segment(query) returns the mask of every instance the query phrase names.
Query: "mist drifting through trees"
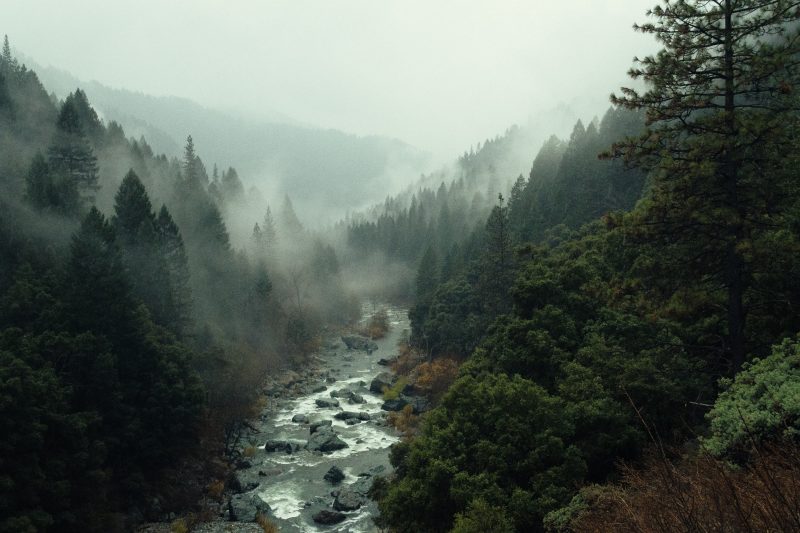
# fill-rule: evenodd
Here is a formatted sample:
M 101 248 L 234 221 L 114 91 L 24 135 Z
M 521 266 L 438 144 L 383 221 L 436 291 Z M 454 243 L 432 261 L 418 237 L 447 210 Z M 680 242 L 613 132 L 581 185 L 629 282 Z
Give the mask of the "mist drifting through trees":
M 797 170 L 800 67 L 800 0 L 663 0 L 649 11 L 634 1 L 523 5 L 426 6 L 344 2 L 336 14 L 328 4 L 281 6 L 252 5 L 238 13 L 202 2 L 173 28 L 191 44 L 211 23 L 225 42 L 210 51 L 205 42 L 178 64 L 173 50 L 147 54 L 163 28 L 124 17 L 127 8 L 88 4 L 62 20 L 60 3 L 42 25 L 54 34 L 31 44 L 30 8 L 12 0 L 0 13 L 9 26 L 0 55 L 0 532 L 331 530 L 405 532 L 798 531 L 800 347 L 800 189 Z M 103 23 L 131 30 L 91 50 L 69 41 L 61 48 L 51 18 L 84 27 L 87 8 Z M 305 27 L 302 42 L 276 49 L 298 25 Z M 115 52 L 120 55 L 104 71 L 97 66 Z M 173 22 L 174 6 L 165 6 L 161 19 Z M 253 32 L 259 20 L 273 32 Z

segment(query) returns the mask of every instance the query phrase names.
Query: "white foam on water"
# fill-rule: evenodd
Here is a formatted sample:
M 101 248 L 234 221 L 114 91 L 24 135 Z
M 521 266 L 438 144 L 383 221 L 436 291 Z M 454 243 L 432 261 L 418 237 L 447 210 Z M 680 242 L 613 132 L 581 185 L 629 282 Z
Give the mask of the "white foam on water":
M 259 497 L 270 505 L 273 513 L 276 517 L 281 519 L 286 520 L 300 516 L 304 502 L 300 497 L 301 490 L 297 483 L 293 481 L 286 481 L 270 485 L 269 488 L 259 493 Z

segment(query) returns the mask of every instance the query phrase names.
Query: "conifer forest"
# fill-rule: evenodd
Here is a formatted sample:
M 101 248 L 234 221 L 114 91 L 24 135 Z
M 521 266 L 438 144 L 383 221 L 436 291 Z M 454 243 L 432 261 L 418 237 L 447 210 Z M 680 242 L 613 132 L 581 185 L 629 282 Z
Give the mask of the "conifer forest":
M 800 532 L 800 0 L 565 0 L 561 2 L 363 2 L 359 0 L 219 3 L 10 0 L 0 9 L 0 219 L 0 533 L 212 533 L 235 532 L 527 533 Z

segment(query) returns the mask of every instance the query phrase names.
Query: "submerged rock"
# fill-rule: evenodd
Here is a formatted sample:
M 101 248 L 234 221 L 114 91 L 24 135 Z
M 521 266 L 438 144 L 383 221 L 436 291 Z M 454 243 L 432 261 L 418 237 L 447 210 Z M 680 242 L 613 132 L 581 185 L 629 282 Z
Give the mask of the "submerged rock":
M 345 479 L 345 475 L 342 470 L 338 467 L 334 465 L 328 470 L 324 476 L 325 480 L 333 484 L 337 484 Z
M 319 524 L 326 525 L 330 525 L 337 524 L 345 520 L 347 516 L 342 513 L 334 511 L 326 510 L 321 510 L 312 517 L 314 521 Z

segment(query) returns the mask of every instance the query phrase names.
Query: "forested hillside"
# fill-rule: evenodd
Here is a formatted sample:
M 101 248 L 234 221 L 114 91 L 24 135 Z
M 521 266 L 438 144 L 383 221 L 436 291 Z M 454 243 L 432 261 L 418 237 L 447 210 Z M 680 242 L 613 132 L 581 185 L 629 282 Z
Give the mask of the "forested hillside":
M 418 264 L 410 348 L 396 365 L 420 391 L 438 382 L 439 406 L 416 421 L 406 412 L 407 439 L 391 451 L 396 472 L 372 489 L 383 513 L 377 522 L 392 531 L 506 532 L 511 531 L 648 531 L 797 530 L 797 413 L 790 396 L 797 392 L 796 353 L 800 317 L 797 313 L 800 237 L 798 222 L 797 125 L 797 2 L 728 1 L 720 2 L 663 2 L 639 30 L 657 37 L 664 50 L 640 60 L 630 74 L 645 83 L 644 90 L 625 89 L 599 124 L 577 124 L 569 141 L 550 139 L 535 158 L 529 178 L 520 177 L 473 234 L 452 236 L 440 219 L 450 206 L 442 199 L 459 184 L 430 194 L 422 224 L 408 224 L 411 209 L 351 229 L 351 239 L 378 242 L 390 250 L 405 238 L 416 244 L 405 256 Z
M 0 327 L 0 421 L 0 531 L 124 531 L 140 520 L 195 508 L 207 483 L 227 473 L 220 465 L 255 400 L 264 373 L 301 360 L 314 348 L 320 325 L 344 321 L 358 311 L 358 302 L 341 288 L 334 250 L 300 227 L 288 197 L 267 238 L 254 238 L 246 249 L 233 249 L 222 213 L 245 194 L 235 168 L 209 176 L 190 135 L 181 160 L 155 154 L 144 139 L 128 139 L 119 123 L 100 121 L 84 92 L 77 88 L 62 101 L 52 100 L 33 72 L 16 61 L 6 40 L 0 62 Z

